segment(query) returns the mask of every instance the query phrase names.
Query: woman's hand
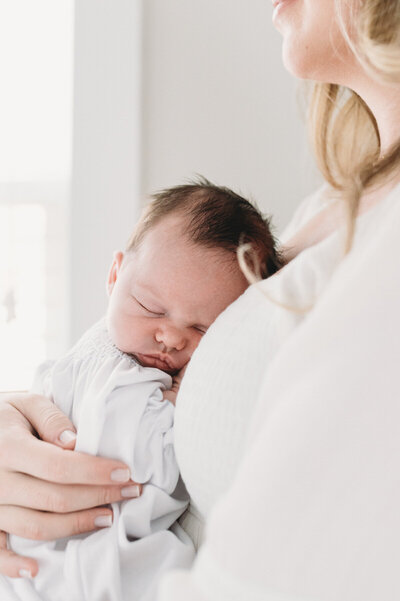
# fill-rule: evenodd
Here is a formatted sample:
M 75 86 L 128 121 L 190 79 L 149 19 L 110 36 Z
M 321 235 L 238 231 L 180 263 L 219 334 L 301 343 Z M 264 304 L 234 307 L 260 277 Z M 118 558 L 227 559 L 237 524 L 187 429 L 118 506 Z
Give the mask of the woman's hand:
M 36 540 L 50 540 L 86 532 L 112 524 L 112 509 L 101 506 L 130 497 L 139 496 L 142 487 L 131 481 L 128 467 L 117 460 L 101 458 L 73 451 L 75 444 L 75 430 L 69 419 L 47 398 L 30 394 L 17 394 L 7 397 L 3 394 L 0 403 L 0 573 L 12 577 L 35 575 L 39 569 L 35 560 L 17 555 L 7 548 L 7 538 L 5 532 Z

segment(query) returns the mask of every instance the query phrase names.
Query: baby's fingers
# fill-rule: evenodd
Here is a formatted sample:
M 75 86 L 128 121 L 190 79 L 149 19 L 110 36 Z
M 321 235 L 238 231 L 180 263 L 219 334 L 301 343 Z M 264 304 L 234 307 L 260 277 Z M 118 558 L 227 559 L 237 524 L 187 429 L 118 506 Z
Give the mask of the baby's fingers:
M 7 534 L 0 530 L 0 574 L 13 578 L 24 577 L 35 577 L 39 569 L 37 563 L 34 559 L 20 556 L 7 548 Z

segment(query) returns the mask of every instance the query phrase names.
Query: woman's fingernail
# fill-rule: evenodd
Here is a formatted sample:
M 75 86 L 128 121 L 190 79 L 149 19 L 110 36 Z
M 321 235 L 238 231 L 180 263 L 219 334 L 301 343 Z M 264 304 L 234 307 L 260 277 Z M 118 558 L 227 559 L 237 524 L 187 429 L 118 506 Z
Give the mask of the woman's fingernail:
M 106 515 L 101 515 L 96 517 L 94 521 L 95 526 L 102 527 L 109 527 L 112 525 L 113 521 L 111 513 Z
M 137 485 L 133 485 L 131 486 L 125 487 L 121 489 L 121 496 L 123 497 L 132 498 L 139 497 L 140 495 L 140 487 Z
M 18 570 L 20 571 L 19 572 L 20 577 L 25 578 L 32 578 L 32 574 L 30 570 L 21 568 L 23 569 Z
M 111 480 L 117 482 L 125 482 L 129 481 L 130 477 L 130 470 L 128 469 L 116 469 L 111 472 Z
M 70 430 L 65 430 L 59 435 L 59 439 L 61 443 L 65 444 L 69 444 L 70 442 L 75 441 L 77 437 L 76 433 Z

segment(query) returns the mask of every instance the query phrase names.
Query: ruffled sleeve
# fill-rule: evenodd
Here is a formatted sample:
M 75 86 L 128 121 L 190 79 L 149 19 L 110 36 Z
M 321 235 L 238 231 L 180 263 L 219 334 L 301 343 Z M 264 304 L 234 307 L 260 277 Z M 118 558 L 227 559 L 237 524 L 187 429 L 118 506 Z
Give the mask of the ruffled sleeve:
M 34 386 L 36 391 L 47 393 L 72 420 L 77 428 L 76 451 L 118 459 L 130 467 L 132 480 L 143 484 L 142 496 L 113 504 L 113 525 L 90 534 L 60 541 L 38 542 L 12 537 L 13 549 L 39 559 L 40 569 L 36 578 L 12 585 L 19 590 L 25 586 L 22 598 L 65 601 L 149 601 L 154 599 L 160 577 L 167 568 L 190 566 L 194 555 L 192 543 L 175 522 L 187 506 L 188 496 L 180 479 L 173 444 L 174 406 L 163 398 L 163 390 L 171 386 L 171 376 L 157 369 L 141 367 L 135 359 L 121 352 L 112 345 L 102 322 L 94 326 L 65 357 L 55 363 L 48 362 L 39 369 Z
M 69 541 L 66 551 L 65 566 L 65 578 L 71 599 L 127 599 L 153 599 L 160 576 L 167 567 L 190 565 L 194 555 L 191 543 L 177 526 L 169 530 L 187 506 L 188 499 L 186 491 L 179 479 L 179 473 L 173 446 L 174 406 L 163 400 L 162 390 L 170 386 L 172 378 L 159 370 L 133 364 L 129 357 L 107 360 L 90 381 L 81 408 L 78 431 L 77 450 L 119 459 L 130 467 L 133 480 L 144 484 L 142 496 L 113 505 L 114 519 L 112 527 L 95 533 L 85 539 Z

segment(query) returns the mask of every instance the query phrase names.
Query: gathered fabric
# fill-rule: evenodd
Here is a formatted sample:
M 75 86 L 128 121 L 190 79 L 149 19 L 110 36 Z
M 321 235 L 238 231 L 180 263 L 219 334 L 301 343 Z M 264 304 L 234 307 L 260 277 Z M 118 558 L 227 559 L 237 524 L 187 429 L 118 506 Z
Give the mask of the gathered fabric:
M 88 331 L 69 353 L 57 362 L 47 362 L 38 369 L 32 391 L 50 396 L 61 410 L 70 417 L 77 429 L 76 451 L 118 459 L 130 467 L 132 480 L 143 484 L 142 496 L 113 504 L 113 526 L 92 533 L 55 541 L 37 542 L 14 536 L 9 537 L 10 547 L 18 553 L 36 558 L 39 563 L 39 574 L 33 579 L 0 579 L 0 598 L 5 601 L 101 601 L 150 601 L 155 598 L 158 582 L 162 573 L 169 568 L 190 565 L 194 554 L 192 542 L 175 522 L 187 506 L 188 496 L 180 479 L 173 443 L 174 406 L 163 398 L 163 391 L 171 386 L 171 377 L 160 370 L 141 366 L 133 357 L 122 352 L 114 346 L 108 334 L 104 318 Z

